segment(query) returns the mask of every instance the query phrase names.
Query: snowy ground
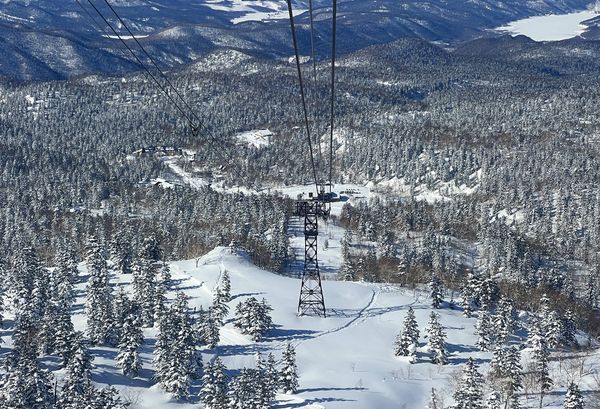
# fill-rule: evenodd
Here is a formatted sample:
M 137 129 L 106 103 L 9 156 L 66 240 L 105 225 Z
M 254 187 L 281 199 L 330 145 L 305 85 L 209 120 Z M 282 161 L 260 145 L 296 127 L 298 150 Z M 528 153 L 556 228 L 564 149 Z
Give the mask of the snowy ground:
M 508 32 L 515 35 L 524 35 L 536 41 L 560 41 L 578 36 L 584 32 L 587 27 L 581 23 L 598 15 L 597 11 L 582 11 L 579 12 L 561 15 L 549 15 L 532 17 L 512 22 L 505 26 L 495 29 L 498 31 Z
M 297 317 L 296 311 L 300 280 L 272 274 L 256 267 L 242 255 L 231 254 L 229 248 L 218 248 L 199 259 L 173 262 L 171 266 L 175 286 L 169 297 L 174 297 L 176 291 L 183 291 L 189 295 L 190 308 L 209 307 L 212 293 L 224 269 L 231 274 L 233 300 L 230 304 L 231 310 L 241 300 L 248 296 L 265 297 L 273 307 L 273 317 L 276 327 L 263 342 L 255 343 L 239 333 L 229 320 L 221 332 L 221 343 L 216 349 L 202 351 L 205 363 L 218 355 L 224 360 L 232 375 L 241 367 L 254 365 L 255 353 L 273 352 L 278 359 L 287 341 L 296 345 L 300 378 L 300 392 L 293 396 L 279 395 L 276 408 L 345 408 L 411 409 L 424 408 L 432 386 L 448 395 L 455 374 L 468 357 L 475 357 L 484 372 L 491 356 L 475 349 L 474 320 L 463 317 L 460 311 L 446 307 L 438 311 L 448 336 L 450 364 L 440 367 L 429 363 L 422 336 L 417 363 L 410 365 L 404 359 L 393 357 L 393 343 L 409 306 L 414 307 L 422 335 L 430 312 L 428 298 L 422 294 L 385 285 L 329 281 L 324 281 L 328 318 Z M 121 390 L 124 397 L 133 402 L 132 408 L 198 408 L 198 383 L 193 385 L 191 402 L 174 402 L 152 382 L 152 346 L 155 341 L 156 329 L 145 330 L 146 343 L 143 354 L 144 367 L 137 379 L 123 377 L 115 366 L 116 350 L 98 346 L 91 351 L 95 357 L 94 380 L 101 384 L 112 384 Z M 85 282 L 78 286 L 79 294 L 75 308 L 75 321 L 77 329 L 84 329 L 85 321 L 83 313 Z M 563 396 L 562 392 L 547 397 L 547 408 L 560 409 Z M 592 368 L 600 366 L 600 355 L 589 356 L 586 365 Z M 119 276 L 112 279 L 128 290 L 130 277 Z M 592 381 L 587 375 L 582 382 L 583 390 L 589 390 Z M 5 342 L 10 343 L 10 331 L 1 332 Z M 46 359 L 51 368 L 56 364 L 54 359 Z M 556 377 L 559 363 L 555 361 L 553 368 Z M 557 387 L 564 392 L 564 385 L 557 381 Z M 527 406 L 534 407 L 535 395 Z M 85 269 L 81 277 L 85 281 Z

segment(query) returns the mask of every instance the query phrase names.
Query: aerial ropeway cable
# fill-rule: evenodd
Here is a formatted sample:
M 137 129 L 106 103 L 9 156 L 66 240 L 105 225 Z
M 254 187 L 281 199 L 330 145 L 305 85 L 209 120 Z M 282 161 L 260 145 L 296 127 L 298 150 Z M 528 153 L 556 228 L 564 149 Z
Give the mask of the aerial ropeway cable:
M 192 131 L 192 136 L 197 136 L 202 129 L 206 130 L 206 135 L 209 139 L 218 144 L 223 142 L 219 140 L 210 132 L 204 126 L 201 120 L 168 78 L 158 66 L 156 62 L 146 50 L 129 28 L 125 22 L 107 0 L 103 0 L 108 6 L 142 51 L 152 63 L 161 76 L 165 81 L 167 85 L 162 84 L 137 55 L 99 9 L 94 4 L 91 0 L 87 0 L 92 7 L 114 34 L 127 49 L 131 54 L 139 65 L 143 68 L 147 75 L 152 79 L 174 107 L 178 110 L 188 123 Z M 224 149 L 216 149 L 217 154 L 222 157 L 225 161 L 231 165 L 230 167 L 239 179 L 243 179 L 240 172 L 235 165 L 234 159 L 228 151 Z M 173 90 L 175 94 L 188 111 L 182 108 L 181 104 L 176 101 L 166 88 L 168 87 Z M 82 4 L 77 0 L 75 1 L 83 8 Z
M 91 0 L 87 0 L 89 4 L 93 7 L 96 12 L 102 19 L 109 28 L 114 34 L 129 51 L 138 63 L 146 72 L 149 77 L 156 83 L 159 88 L 176 108 L 177 108 L 184 118 L 189 122 L 190 126 L 194 129 L 196 128 L 195 123 L 185 110 L 176 102 L 168 92 L 160 81 L 156 78 L 122 37 L 104 15 L 94 4 Z
M 317 175 L 313 150 L 310 128 L 310 124 L 308 118 L 308 113 L 305 94 L 305 89 L 303 79 L 296 33 L 292 5 L 291 0 L 287 0 L 289 15 L 294 50 L 301 97 L 306 131 L 312 169 L 317 196 L 319 192 L 319 181 Z
M 333 142 L 335 119 L 335 74 L 336 52 L 336 32 L 337 10 L 337 0 L 333 0 L 332 11 L 332 41 L 331 64 L 331 97 L 330 106 L 331 110 L 330 115 L 330 153 L 329 162 L 330 166 L 329 173 L 329 193 L 332 194 L 333 174 Z
M 332 0 L 332 29 L 331 62 L 330 99 L 329 138 L 329 173 L 328 177 L 329 193 L 329 200 L 331 199 L 333 183 L 333 142 L 335 127 L 335 93 L 336 71 L 337 18 L 337 0 Z M 310 134 L 310 124 L 308 118 L 305 90 L 301 66 L 294 20 L 292 4 L 291 0 L 287 0 L 292 37 L 300 87 L 305 122 L 308 139 L 310 155 L 318 196 L 320 192 L 312 145 L 312 140 Z M 313 1 L 309 0 L 310 40 L 313 81 L 315 89 L 317 85 L 317 76 L 315 52 L 315 35 L 314 18 Z M 321 147 L 320 138 L 317 138 L 315 142 L 318 146 L 319 150 L 319 155 L 321 155 Z M 328 201 L 325 197 L 320 197 L 324 201 Z
M 172 83 L 166 75 L 162 71 L 151 55 L 149 54 L 136 37 L 125 22 L 116 11 L 108 1 L 109 0 L 104 0 L 104 2 L 110 9 L 119 21 L 139 47 L 160 74 L 161 76 L 178 97 L 192 115 L 197 121 L 197 125 L 195 129 L 199 130 L 202 125 L 202 122 L 191 107 L 185 100 L 179 91 L 174 87 Z

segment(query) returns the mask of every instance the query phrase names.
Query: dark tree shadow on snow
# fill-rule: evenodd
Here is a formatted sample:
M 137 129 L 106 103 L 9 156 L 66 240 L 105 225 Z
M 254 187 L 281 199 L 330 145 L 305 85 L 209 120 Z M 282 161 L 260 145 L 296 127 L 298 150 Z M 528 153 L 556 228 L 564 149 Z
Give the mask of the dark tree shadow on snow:
M 271 407 L 275 409 L 292 408 L 301 408 L 309 406 L 313 404 L 318 404 L 336 402 L 355 402 L 355 400 L 349 399 L 338 398 L 334 398 L 328 397 L 330 398 L 323 398 L 307 399 L 300 402 L 290 402 L 288 403 L 284 402 L 275 404 Z
M 265 338 L 265 341 L 297 340 L 309 339 L 319 332 L 313 330 L 293 329 L 285 329 L 280 327 L 276 327 L 268 332 L 268 337 Z
M 325 387 L 320 387 L 322 388 L 308 388 L 300 389 L 296 392 L 299 393 L 308 393 L 312 392 L 333 391 L 358 391 L 367 390 L 367 388 L 361 387 L 347 387 L 349 388 L 333 387 L 329 388 Z
M 241 293 L 233 295 L 232 295 L 231 299 L 232 301 L 238 298 L 243 297 L 248 297 L 264 295 L 266 293 L 262 292 L 256 292 L 252 293 Z

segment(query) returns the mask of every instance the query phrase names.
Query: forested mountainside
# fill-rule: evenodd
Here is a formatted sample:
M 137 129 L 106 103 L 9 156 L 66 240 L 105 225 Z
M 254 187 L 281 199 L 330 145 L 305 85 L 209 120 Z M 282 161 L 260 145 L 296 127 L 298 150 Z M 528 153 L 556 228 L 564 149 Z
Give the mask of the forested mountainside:
M 363 49 L 339 59 L 333 180 L 343 201 L 336 203 L 318 251 L 340 262 L 323 266 L 331 281 L 331 319 L 305 321 L 295 316 L 299 248 L 294 247 L 301 228 L 293 214 L 294 195 L 313 189 L 294 64 L 221 49 L 167 75 L 204 122 L 197 135 L 143 73 L 109 77 L 94 75 L 63 81 L 0 84 L 0 273 L 7 330 L 0 331 L 5 361 L 0 391 L 8 407 L 70 407 L 88 398 L 97 407 L 153 407 L 157 399 L 166 407 L 262 408 L 267 407 L 391 407 L 400 400 L 407 407 L 482 407 L 484 390 L 490 407 L 560 407 L 564 402 L 597 404 L 598 299 L 600 288 L 599 91 L 600 42 L 577 40 L 540 44 L 519 36 L 476 40 L 448 50 L 414 38 Z M 307 79 L 318 174 L 326 175 L 328 164 L 317 152 L 328 152 L 328 65 L 318 64 L 316 82 Z M 342 365 L 354 350 L 360 358 L 335 378 L 320 365 Z M 294 346 L 299 348 L 300 380 L 308 386 L 299 389 Z M 50 371 L 61 389 L 57 397 L 52 390 Z M 426 326 L 427 345 L 415 328 Z M 275 394 L 298 391 L 299 398 Z
M 0 62 L 0 75 L 23 80 L 63 79 L 90 73 L 122 73 L 140 69 L 131 60 L 126 50 L 90 4 L 98 8 L 111 24 L 116 24 L 120 34 L 129 37 L 103 1 L 86 1 L 58 2 L 50 0 L 13 0 L 0 3 L 0 52 L 11 57 Z M 291 53 L 288 40 L 289 28 L 286 3 L 255 0 L 210 1 L 156 0 L 151 2 L 141 1 L 114 1 L 110 2 L 163 68 L 193 61 L 200 56 L 217 49 L 233 49 L 264 57 L 288 57 Z M 381 0 L 377 1 L 347 0 L 339 4 L 340 20 L 338 26 L 340 42 L 339 52 L 349 53 L 371 45 L 386 43 L 402 37 L 417 37 L 432 41 L 450 42 L 463 41 L 483 34 L 510 21 L 529 16 L 553 13 L 560 14 L 584 9 L 590 5 L 590 0 L 525 1 L 516 0 L 459 2 L 439 0 L 426 1 L 414 0 Z M 328 17 L 331 13 L 330 3 L 318 0 L 314 4 L 317 35 L 317 51 L 320 56 L 328 56 L 331 29 Z M 293 4 L 299 15 L 299 37 L 303 47 L 309 44 L 307 2 L 299 1 Z

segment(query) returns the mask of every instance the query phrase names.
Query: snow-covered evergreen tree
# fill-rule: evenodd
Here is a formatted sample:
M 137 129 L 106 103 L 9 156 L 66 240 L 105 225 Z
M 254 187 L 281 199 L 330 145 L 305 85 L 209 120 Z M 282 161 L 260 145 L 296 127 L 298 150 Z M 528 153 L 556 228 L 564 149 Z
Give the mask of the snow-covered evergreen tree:
M 506 403 L 508 409 L 519 409 L 520 407 L 518 400 L 517 392 L 523 388 L 523 381 L 524 375 L 520 361 L 521 357 L 519 349 L 515 346 L 507 347 L 500 344 L 494 352 L 494 356 L 491 363 L 490 378 L 494 381 L 498 391 L 502 392 L 503 399 Z
M 124 402 L 120 397 L 117 389 L 112 386 L 107 386 L 97 391 L 92 401 L 94 409 L 125 409 L 129 407 L 129 404 Z
M 452 407 L 455 409 L 482 409 L 483 405 L 482 398 L 482 391 L 483 377 L 478 371 L 475 362 L 472 358 L 468 358 L 467 362 L 457 389 L 453 395 L 455 403 Z
M 154 322 L 160 321 L 160 320 L 165 310 L 166 295 L 167 291 L 171 288 L 172 280 L 169 265 L 165 263 L 163 263 L 160 269 L 158 280 L 155 287 L 154 304 Z
M 121 274 L 132 274 L 132 262 L 134 258 L 134 252 L 131 243 L 131 235 L 129 231 L 123 230 L 116 231 L 116 233 L 110 243 L 110 247 L 111 259 L 114 265 L 114 269 Z
M 420 334 L 414 311 L 410 306 L 404 321 L 403 328 L 396 340 L 395 349 L 395 356 L 414 356 L 416 353 L 416 349 L 418 345 L 419 336 Z
M 431 299 L 432 307 L 436 309 L 440 308 L 441 303 L 443 300 L 443 286 L 438 274 L 432 272 L 430 283 L 429 282 L 430 290 L 430 295 Z
M 157 339 L 154 359 L 156 370 L 155 378 L 164 390 L 172 394 L 178 399 L 187 399 L 189 395 L 189 388 L 192 378 L 196 377 L 199 369 L 196 348 L 198 338 L 193 329 L 189 313 L 186 294 L 179 293 L 174 303 L 161 319 Z
M 280 376 L 274 355 L 271 353 L 269 353 L 266 364 L 265 369 L 265 388 L 270 392 L 271 401 L 274 399 L 279 388 L 280 382 Z
M 430 315 L 430 319 L 427 326 L 428 340 L 427 346 L 430 353 L 432 362 L 441 365 L 445 365 L 448 361 L 448 353 L 446 345 L 446 335 L 439 320 L 439 314 L 432 311 Z
M 91 381 L 92 358 L 81 333 L 76 333 L 70 360 L 66 368 L 66 377 L 58 399 L 58 407 L 61 409 L 79 409 L 82 402 L 88 402 L 93 400 L 95 390 Z
M 575 314 L 571 310 L 567 310 L 564 315 L 559 325 L 560 329 L 559 341 L 564 345 L 573 347 L 579 346 L 576 337 L 577 327 Z
M 536 367 L 536 376 L 540 390 L 540 406 L 543 401 L 544 395 L 553 387 L 553 382 L 549 374 L 549 362 L 550 353 L 547 342 L 546 337 L 542 332 L 539 323 L 534 322 L 530 329 L 528 344 L 532 349 L 532 358 Z
M 124 375 L 132 377 L 137 376 L 142 365 L 139 355 L 139 350 L 143 343 L 143 334 L 140 321 L 138 317 L 134 313 L 130 313 L 125 319 L 121 332 L 120 342 L 118 346 L 119 350 L 117 357 L 117 365 L 121 368 Z
M 254 341 L 259 341 L 273 325 L 270 315 L 271 308 L 264 298 L 260 303 L 255 297 L 251 297 L 246 300 L 239 303 L 236 307 L 234 324 L 244 334 L 250 335 Z
M 51 375 L 47 370 L 41 369 L 36 356 L 29 353 L 14 353 L 8 359 L 6 365 L 7 372 L 0 376 L 0 408 L 5 409 L 21 409 L 25 408 L 40 409 L 52 409 L 54 400 Z
M 87 255 L 86 261 L 89 274 L 89 278 L 86 290 L 87 294 L 86 301 L 86 311 L 89 339 L 94 344 L 109 344 L 114 341 L 113 336 L 112 289 L 109 282 L 110 278 L 107 264 L 103 254 L 103 249 L 95 238 L 90 238 L 88 242 Z
M 494 343 L 494 330 L 492 321 L 492 317 L 486 309 L 481 309 L 479 312 L 478 319 L 476 325 L 476 333 L 478 337 L 476 344 L 481 351 L 489 351 Z
M 502 409 L 501 404 L 501 397 L 499 393 L 494 391 L 489 394 L 486 400 L 485 407 L 485 409 Z
M 202 343 L 210 348 L 215 348 L 218 344 L 220 340 L 220 328 L 219 321 L 213 317 L 213 310 L 209 309 L 207 313 L 202 314 L 201 319 L 199 323 L 199 327 L 198 332 Z
M 279 376 L 280 382 L 280 386 L 283 392 L 287 394 L 295 394 L 299 386 L 298 381 L 298 376 L 296 362 L 296 353 L 292 344 L 288 343 L 282 357 L 282 362 Z
M 460 303 L 463 309 L 463 314 L 467 317 L 471 317 L 473 306 L 479 302 L 479 296 L 481 292 L 481 282 L 480 278 L 477 274 L 472 271 L 468 273 L 467 279 L 464 283 L 461 290 L 460 299 Z
M 222 293 L 223 298 L 226 303 L 231 301 L 231 282 L 230 275 L 228 270 L 224 270 L 220 281 L 219 287 Z
M 499 302 L 493 319 L 494 331 L 496 335 L 496 342 L 499 344 L 504 344 L 508 342 L 515 329 L 515 313 L 512 301 L 510 299 L 502 297 Z
M 584 409 L 584 401 L 583 396 L 577 384 L 570 382 L 567 391 L 563 407 L 565 409 Z
M 132 269 L 133 275 L 133 286 L 134 292 L 133 301 L 139 307 L 141 320 L 144 327 L 152 327 L 154 324 L 157 293 L 159 266 L 157 262 L 142 257 L 146 252 L 142 251 L 138 257 L 134 260 Z
M 256 353 L 256 367 L 258 378 L 258 388 L 259 390 L 257 394 L 257 409 L 267 409 L 271 407 L 271 404 L 274 399 L 278 389 L 277 381 L 278 377 L 275 367 L 274 357 L 270 353 L 270 362 L 265 361 L 260 353 Z
M 256 369 L 242 368 L 239 374 L 230 381 L 229 386 L 229 409 L 262 409 L 260 405 L 260 375 Z
M 542 335 L 546 336 L 548 347 L 551 348 L 555 348 L 558 344 L 560 336 L 560 319 L 557 313 L 550 308 L 550 301 L 546 294 L 544 294 L 540 300 L 540 308 L 537 314 Z
M 226 369 L 219 357 L 216 357 L 214 361 L 210 362 L 206 365 L 202 379 L 202 385 L 200 393 L 201 400 L 207 409 L 227 409 L 229 405 L 229 399 L 227 393 L 227 378 L 225 372 Z
M 338 275 L 342 280 L 347 281 L 352 281 L 356 280 L 356 268 L 354 264 L 350 258 L 344 258 L 340 267 Z
M 210 308 L 210 313 L 212 317 L 217 323 L 220 328 L 223 324 L 223 321 L 229 313 L 229 307 L 227 303 L 230 298 L 230 295 L 226 294 L 224 290 L 219 286 L 217 286 L 214 293 L 212 306 Z

